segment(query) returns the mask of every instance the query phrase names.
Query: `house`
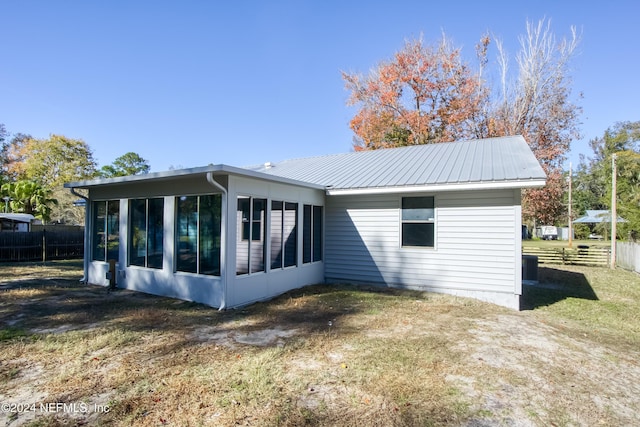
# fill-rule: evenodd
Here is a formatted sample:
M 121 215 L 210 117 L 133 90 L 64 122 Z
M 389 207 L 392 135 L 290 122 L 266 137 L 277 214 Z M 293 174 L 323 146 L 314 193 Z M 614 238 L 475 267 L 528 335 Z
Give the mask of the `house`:
M 246 305 L 308 284 L 350 282 L 433 291 L 471 297 L 518 309 L 522 287 L 521 268 L 521 189 L 544 186 L 546 176 L 523 137 L 516 136 L 320 156 L 240 168 L 221 164 L 189 169 L 65 184 L 76 195 L 87 198 L 85 258 L 85 281 L 105 285 L 109 259 L 117 260 L 116 281 L 120 287 L 204 303 L 221 309 Z M 84 188 L 88 197 L 76 191 Z
M 35 220 L 34 216 L 30 214 L 18 213 L 0 213 L 0 232 L 26 232 L 31 231 L 31 226 Z
M 592 232 L 595 224 L 600 224 L 604 223 L 609 224 L 611 223 L 611 210 L 586 210 L 585 215 L 573 221 L 574 224 L 590 224 Z M 598 240 L 603 240 L 603 236 L 596 234 L 593 232 L 589 234 L 589 239 Z M 617 218 L 616 223 L 624 223 L 628 221 L 618 215 Z M 604 229 L 605 233 L 606 235 L 606 229 Z
M 611 223 L 611 210 L 586 210 L 585 215 L 573 221 L 573 223 L 583 223 L 592 224 L 607 223 Z M 622 223 L 627 222 L 623 217 L 617 216 L 617 223 Z

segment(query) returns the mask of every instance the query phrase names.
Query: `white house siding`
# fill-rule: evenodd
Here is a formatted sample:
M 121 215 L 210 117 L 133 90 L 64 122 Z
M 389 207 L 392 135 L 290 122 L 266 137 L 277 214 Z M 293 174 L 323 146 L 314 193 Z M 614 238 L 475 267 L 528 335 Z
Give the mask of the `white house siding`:
M 520 232 L 521 227 L 520 190 L 501 190 L 424 194 L 435 197 L 436 214 L 435 231 L 435 248 L 402 248 L 400 241 L 401 194 L 346 196 L 332 196 L 327 198 L 325 268 L 326 279 L 330 282 L 345 282 L 369 283 L 434 291 L 472 297 L 518 309 L 521 290 Z

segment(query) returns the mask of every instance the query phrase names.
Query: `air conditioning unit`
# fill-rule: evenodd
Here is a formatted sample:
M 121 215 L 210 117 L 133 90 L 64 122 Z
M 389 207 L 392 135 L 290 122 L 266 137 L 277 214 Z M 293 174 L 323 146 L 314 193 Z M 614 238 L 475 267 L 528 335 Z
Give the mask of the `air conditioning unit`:
M 523 282 L 536 283 L 538 282 L 538 257 L 533 255 L 522 255 L 522 278 Z

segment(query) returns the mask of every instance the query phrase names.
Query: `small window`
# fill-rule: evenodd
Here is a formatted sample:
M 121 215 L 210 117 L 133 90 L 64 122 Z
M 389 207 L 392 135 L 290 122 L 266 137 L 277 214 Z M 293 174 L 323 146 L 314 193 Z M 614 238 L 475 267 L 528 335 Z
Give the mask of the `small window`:
M 434 247 L 435 237 L 435 216 L 434 197 L 402 197 L 402 213 L 401 238 L 403 247 Z

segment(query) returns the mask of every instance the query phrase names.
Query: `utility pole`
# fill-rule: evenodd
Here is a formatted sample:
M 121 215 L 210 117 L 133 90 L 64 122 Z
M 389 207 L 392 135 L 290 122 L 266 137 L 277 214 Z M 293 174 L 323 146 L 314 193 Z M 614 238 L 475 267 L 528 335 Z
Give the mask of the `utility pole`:
M 615 270 L 616 264 L 616 245 L 617 223 L 617 180 L 616 159 L 617 155 L 614 153 L 612 156 L 612 187 L 611 210 L 611 253 L 610 268 Z
M 572 220 L 572 164 L 570 161 L 569 166 L 569 171 L 568 184 L 569 188 L 568 201 L 568 234 L 569 232 L 568 241 L 568 248 L 572 248 L 573 233 Z

